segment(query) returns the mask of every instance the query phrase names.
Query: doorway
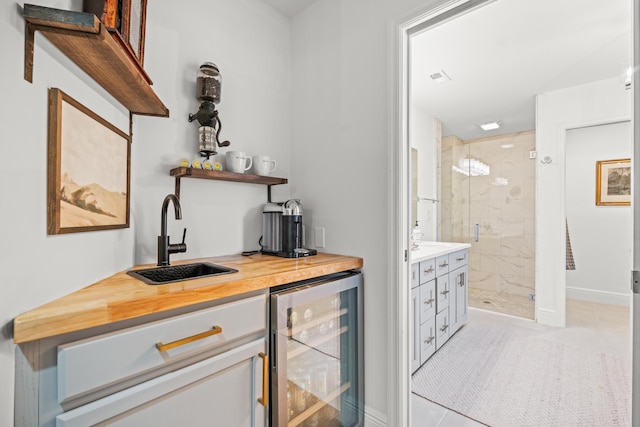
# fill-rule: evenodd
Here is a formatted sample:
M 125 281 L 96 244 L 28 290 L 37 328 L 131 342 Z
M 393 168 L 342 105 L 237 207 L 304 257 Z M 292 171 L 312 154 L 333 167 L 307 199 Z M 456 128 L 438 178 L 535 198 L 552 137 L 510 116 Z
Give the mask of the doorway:
M 557 326 L 563 326 L 565 313 L 564 310 L 565 299 L 564 290 L 564 280 L 560 281 L 562 291 L 562 295 L 558 294 L 557 290 L 549 289 L 557 286 L 558 282 L 557 277 L 552 277 L 552 280 L 547 280 L 547 287 L 537 296 L 542 296 L 542 322 Z M 542 246 L 546 247 L 555 256 L 559 256 L 563 258 L 559 249 L 564 249 L 564 220 L 562 223 L 563 226 L 559 231 L 557 226 L 549 227 L 545 227 L 549 224 L 544 223 L 545 229 L 554 235 L 553 239 L 545 241 Z M 546 160 L 546 156 L 535 159 L 537 169 L 546 167 L 545 171 L 549 170 L 554 167 L 565 172 L 560 163 L 564 160 L 564 154 L 559 156 L 556 149 L 549 153 L 534 153 L 541 155 L 548 154 L 552 154 L 549 161 L 542 166 L 538 162 Z M 446 18 L 449 19 L 457 18 L 461 15 L 479 6 L 479 3 L 469 4 L 465 2 L 457 2 L 449 11 L 457 5 L 461 8 Z M 469 236 L 473 236 L 473 229 L 470 221 L 466 229 Z M 425 31 L 428 26 L 423 20 L 420 27 L 416 32 L 421 31 Z M 553 269 L 553 275 L 556 275 L 558 270 L 554 264 Z M 549 177 L 545 178 L 545 185 L 549 184 Z M 538 241 L 536 251 L 539 250 L 540 244 Z M 436 23 L 441 24 L 443 19 L 441 19 Z M 565 197 L 562 190 L 560 196 Z M 481 83 L 488 84 L 486 80 Z M 580 121 L 578 118 L 573 121 Z M 564 266 L 561 271 L 564 273 Z M 474 72 L 478 69 L 474 67 Z M 542 93 L 545 89 L 540 89 Z M 443 165 L 439 163 L 439 168 Z M 549 279 L 548 275 L 544 279 Z M 558 236 L 562 237 L 561 241 Z

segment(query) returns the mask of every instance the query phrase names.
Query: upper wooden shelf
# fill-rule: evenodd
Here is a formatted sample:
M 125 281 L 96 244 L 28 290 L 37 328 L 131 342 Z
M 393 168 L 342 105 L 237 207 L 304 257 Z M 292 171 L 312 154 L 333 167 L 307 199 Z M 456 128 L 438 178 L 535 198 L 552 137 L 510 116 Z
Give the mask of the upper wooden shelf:
M 151 88 L 152 82 L 139 64 L 114 38 L 94 14 L 56 9 L 28 4 L 24 4 L 23 16 L 27 23 L 25 33 L 25 79 L 31 82 L 33 73 L 34 39 L 35 31 L 40 31 L 57 47 L 133 114 L 169 117 L 169 111 Z
M 188 167 L 178 167 L 170 170 L 170 175 L 179 178 L 195 178 L 217 180 L 252 183 L 257 184 L 274 185 L 285 184 L 289 182 L 286 178 L 280 178 L 276 177 L 234 173 L 225 171 L 214 171 L 190 168 Z

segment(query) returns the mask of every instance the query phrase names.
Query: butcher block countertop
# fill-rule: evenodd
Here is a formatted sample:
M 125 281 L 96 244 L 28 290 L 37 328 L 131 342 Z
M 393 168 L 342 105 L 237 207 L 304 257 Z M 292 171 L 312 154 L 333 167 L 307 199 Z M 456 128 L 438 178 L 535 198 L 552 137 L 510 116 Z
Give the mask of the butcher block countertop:
M 314 256 L 295 259 L 282 258 L 260 254 L 248 256 L 234 255 L 177 261 L 173 261 L 171 265 L 186 264 L 196 262 L 208 262 L 237 269 L 237 273 L 227 274 L 158 285 L 149 285 L 129 275 L 123 271 L 49 303 L 18 316 L 14 320 L 14 343 L 21 343 L 81 330 L 215 300 L 334 273 L 363 267 L 363 258 L 320 253 Z M 133 270 L 154 267 L 154 265 L 142 265 L 131 268 Z

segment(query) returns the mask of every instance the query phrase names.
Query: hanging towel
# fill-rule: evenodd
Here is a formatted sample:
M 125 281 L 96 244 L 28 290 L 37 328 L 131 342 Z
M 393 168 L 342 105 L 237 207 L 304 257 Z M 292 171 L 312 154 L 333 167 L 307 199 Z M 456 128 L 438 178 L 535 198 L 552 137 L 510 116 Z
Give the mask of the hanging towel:
M 566 236 L 566 270 L 576 270 L 575 262 L 574 260 L 569 233 L 568 226 L 568 222 L 565 218 Z

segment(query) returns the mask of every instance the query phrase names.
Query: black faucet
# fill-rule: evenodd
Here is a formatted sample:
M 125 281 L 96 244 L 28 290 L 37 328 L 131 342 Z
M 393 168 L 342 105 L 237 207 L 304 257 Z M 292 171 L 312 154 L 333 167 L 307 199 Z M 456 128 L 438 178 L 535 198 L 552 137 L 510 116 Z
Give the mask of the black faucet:
M 175 213 L 175 217 L 178 221 L 182 219 L 180 201 L 174 194 L 170 194 L 165 197 L 162 205 L 161 218 L 161 234 L 158 238 L 158 246 L 157 250 L 158 262 L 157 266 L 168 266 L 170 254 L 175 253 L 186 252 L 187 248 L 185 243 L 186 231 L 186 227 L 184 230 L 181 244 L 170 244 L 170 238 L 167 234 L 167 214 L 169 202 L 173 201 Z

